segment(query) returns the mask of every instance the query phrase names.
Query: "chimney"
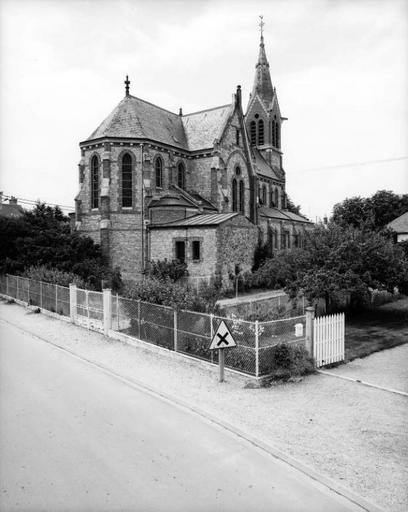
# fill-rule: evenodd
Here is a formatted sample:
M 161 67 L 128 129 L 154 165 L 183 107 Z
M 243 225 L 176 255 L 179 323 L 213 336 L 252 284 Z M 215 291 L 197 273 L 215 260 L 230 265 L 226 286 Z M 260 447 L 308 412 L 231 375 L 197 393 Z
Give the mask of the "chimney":
M 13 196 L 11 196 L 9 200 L 9 204 L 16 205 L 17 203 L 17 198 L 16 198 Z

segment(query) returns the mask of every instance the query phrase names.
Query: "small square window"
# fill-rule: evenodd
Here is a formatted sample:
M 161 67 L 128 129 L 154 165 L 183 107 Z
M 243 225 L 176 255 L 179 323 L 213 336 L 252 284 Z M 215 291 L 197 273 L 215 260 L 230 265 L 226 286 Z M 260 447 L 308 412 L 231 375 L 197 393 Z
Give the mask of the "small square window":
M 199 261 L 201 258 L 201 246 L 200 241 L 193 241 L 192 244 L 192 260 L 195 261 Z

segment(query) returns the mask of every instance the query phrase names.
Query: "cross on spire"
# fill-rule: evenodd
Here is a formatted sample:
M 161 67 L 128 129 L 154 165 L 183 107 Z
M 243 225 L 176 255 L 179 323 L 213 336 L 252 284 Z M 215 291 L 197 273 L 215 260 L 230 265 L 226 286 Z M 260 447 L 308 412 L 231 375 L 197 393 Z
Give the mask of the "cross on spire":
M 265 22 L 263 20 L 263 15 L 259 15 L 260 21 L 259 25 L 261 34 L 261 38 L 263 38 L 263 28 L 265 24 Z
M 129 81 L 128 76 L 127 74 L 126 76 L 126 81 L 125 79 L 124 83 L 126 87 L 126 96 L 129 96 L 129 86 L 131 82 Z

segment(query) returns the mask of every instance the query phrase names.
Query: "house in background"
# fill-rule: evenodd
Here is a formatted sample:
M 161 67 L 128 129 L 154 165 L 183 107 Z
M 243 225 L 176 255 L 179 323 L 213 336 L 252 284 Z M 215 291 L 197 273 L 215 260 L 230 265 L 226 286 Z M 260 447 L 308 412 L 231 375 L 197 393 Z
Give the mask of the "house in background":
M 240 85 L 236 90 L 232 103 L 189 114 L 173 113 L 130 94 L 130 81 L 126 78 L 126 95 L 113 111 L 87 139 L 80 143 L 79 183 L 80 189 L 76 199 L 76 229 L 92 238 L 101 245 L 103 253 L 113 267 L 119 267 L 125 280 L 140 279 L 153 260 L 178 259 L 187 263 L 189 276 L 194 279 L 208 280 L 216 274 L 226 283 L 238 271 L 251 270 L 255 248 L 259 240 L 270 245 L 272 250 L 288 249 L 301 245 L 305 232 L 313 224 L 304 217 L 288 211 L 287 206 L 281 143 L 281 125 L 283 121 L 275 89 L 272 85 L 262 32 L 254 83 L 247 110 L 243 112 Z
M 400 242 L 408 240 L 408 212 L 406 212 L 389 223 L 388 222 L 387 227 L 393 231 L 394 231 L 395 235 L 395 241 Z
M 21 205 L 19 205 L 17 200 L 15 197 L 11 196 L 8 201 L 8 204 L 4 202 L 3 196 L 3 192 L 0 192 L 0 217 L 11 218 L 21 218 L 24 214 L 24 210 Z

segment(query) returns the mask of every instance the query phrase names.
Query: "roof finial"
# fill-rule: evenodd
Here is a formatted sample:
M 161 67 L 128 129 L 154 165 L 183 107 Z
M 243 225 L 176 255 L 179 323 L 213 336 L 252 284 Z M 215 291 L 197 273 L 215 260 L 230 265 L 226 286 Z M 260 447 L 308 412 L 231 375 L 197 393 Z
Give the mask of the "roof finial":
M 259 15 L 260 21 L 259 25 L 261 34 L 261 42 L 263 42 L 263 28 L 265 24 L 265 22 L 263 20 L 263 15 Z
M 128 75 L 126 75 L 126 80 L 124 81 L 126 88 L 126 96 L 129 96 L 129 88 L 130 82 L 128 78 Z

